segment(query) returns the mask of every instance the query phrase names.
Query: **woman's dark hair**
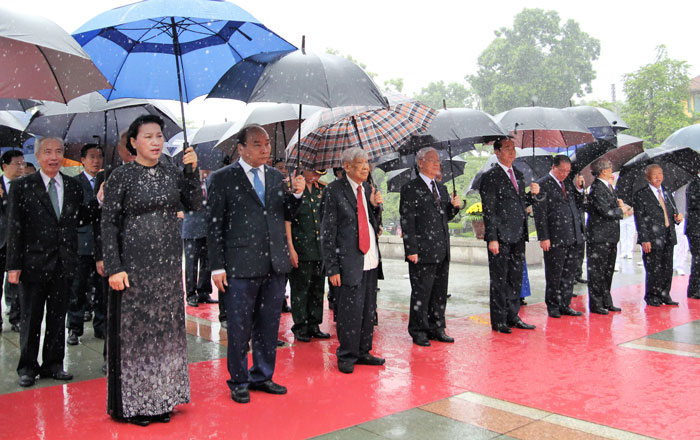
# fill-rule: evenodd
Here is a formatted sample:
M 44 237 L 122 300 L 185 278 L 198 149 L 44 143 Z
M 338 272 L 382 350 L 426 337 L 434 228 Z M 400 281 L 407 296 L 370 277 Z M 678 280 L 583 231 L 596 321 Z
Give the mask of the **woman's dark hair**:
M 133 155 L 137 154 L 136 150 L 132 144 L 130 140 L 137 137 L 140 127 L 146 124 L 153 123 L 157 123 L 160 127 L 162 131 L 164 127 L 164 122 L 162 118 L 156 115 L 149 114 L 147 115 L 143 115 L 134 120 L 129 127 L 127 131 L 126 147 L 129 152 Z

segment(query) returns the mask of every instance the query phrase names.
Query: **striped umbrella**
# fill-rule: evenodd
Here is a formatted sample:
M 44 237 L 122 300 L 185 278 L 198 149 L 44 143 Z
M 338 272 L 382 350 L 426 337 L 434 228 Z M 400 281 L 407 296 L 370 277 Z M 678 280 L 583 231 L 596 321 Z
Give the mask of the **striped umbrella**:
M 301 126 L 301 146 L 297 149 L 297 134 L 293 137 L 286 150 L 287 167 L 296 167 L 298 155 L 303 169 L 322 169 L 341 166 L 341 156 L 343 151 L 357 145 L 367 151 L 371 162 L 375 161 L 386 154 L 394 152 L 413 135 L 423 132 L 437 114 L 435 110 L 419 102 L 398 94 L 388 94 L 390 108 L 382 108 L 359 106 L 338 107 L 318 112 L 309 117 Z

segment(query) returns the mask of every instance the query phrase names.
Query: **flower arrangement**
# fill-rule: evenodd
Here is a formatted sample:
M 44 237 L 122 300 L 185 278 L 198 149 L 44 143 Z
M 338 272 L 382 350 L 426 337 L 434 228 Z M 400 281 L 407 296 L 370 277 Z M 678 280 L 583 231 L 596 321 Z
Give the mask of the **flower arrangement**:
M 483 211 L 481 202 L 477 202 L 468 207 L 465 212 L 466 216 L 465 217 L 466 221 L 479 221 L 483 219 Z

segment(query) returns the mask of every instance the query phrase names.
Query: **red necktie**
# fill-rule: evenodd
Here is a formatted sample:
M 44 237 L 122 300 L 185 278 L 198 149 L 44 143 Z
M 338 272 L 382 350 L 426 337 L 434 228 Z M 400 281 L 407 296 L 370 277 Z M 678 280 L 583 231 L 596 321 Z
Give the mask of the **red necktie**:
M 357 208 L 359 240 L 359 249 L 364 255 L 369 251 L 370 246 L 369 229 L 367 217 L 363 201 L 362 190 L 362 185 L 359 185 L 357 189 Z
M 516 193 L 519 193 L 519 189 L 515 178 L 514 175 L 512 168 L 508 168 L 508 173 L 510 177 L 510 179 L 516 191 Z
M 568 198 L 568 196 L 567 192 L 565 188 L 564 182 L 559 182 L 563 191 L 564 197 L 567 198 Z

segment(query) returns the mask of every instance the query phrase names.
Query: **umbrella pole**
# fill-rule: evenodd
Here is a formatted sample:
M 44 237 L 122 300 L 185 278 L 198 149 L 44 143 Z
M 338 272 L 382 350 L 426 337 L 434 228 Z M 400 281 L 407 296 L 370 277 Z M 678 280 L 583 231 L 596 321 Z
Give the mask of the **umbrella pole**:
M 174 49 L 179 96 L 183 128 L 183 157 L 185 152 L 189 146 L 187 138 L 185 114 L 184 107 L 181 76 L 180 58 L 181 52 L 177 32 L 177 28 L 174 17 L 171 17 L 171 26 Z M 189 164 L 185 166 L 185 173 L 191 174 L 193 171 L 192 166 Z
M 298 135 L 297 144 L 297 173 L 301 172 L 301 150 L 300 152 L 301 144 L 301 136 L 302 114 L 302 104 L 299 104 L 298 123 L 298 129 L 297 131 Z
M 453 158 L 450 139 L 449 141 L 448 139 L 448 152 L 449 156 L 450 168 L 452 178 L 453 186 L 453 192 L 452 196 L 454 197 L 456 194 L 456 185 L 454 171 Z M 446 100 L 444 98 L 443 100 L 443 110 L 447 110 L 446 104 Z

